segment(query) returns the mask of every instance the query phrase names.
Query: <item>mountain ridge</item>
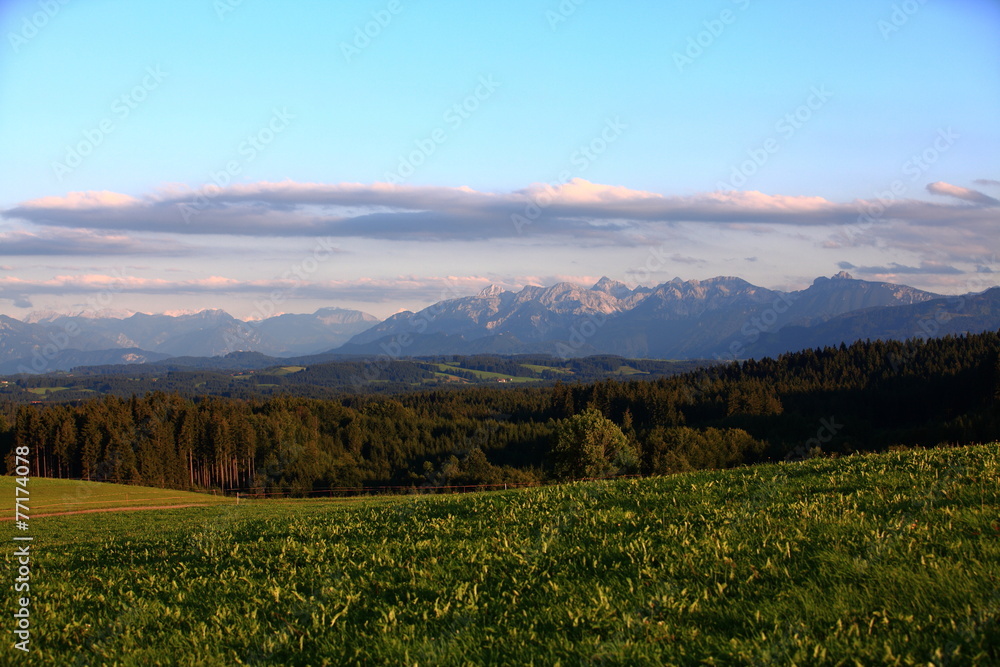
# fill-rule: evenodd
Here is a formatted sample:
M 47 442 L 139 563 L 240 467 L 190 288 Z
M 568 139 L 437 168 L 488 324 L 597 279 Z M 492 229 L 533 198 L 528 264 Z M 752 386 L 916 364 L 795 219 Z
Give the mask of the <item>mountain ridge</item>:
M 153 363 L 176 357 L 197 365 L 197 358 L 219 358 L 237 351 L 256 352 L 271 358 L 319 358 L 348 355 L 357 357 L 543 353 L 565 358 L 605 353 L 632 358 L 689 359 L 740 359 L 865 338 L 904 338 L 920 334 L 919 322 L 951 308 L 948 301 L 972 304 L 968 312 L 937 328 L 943 333 L 974 333 L 1000 327 L 1000 302 L 994 298 L 976 299 L 973 294 L 949 297 L 894 283 L 859 280 L 844 271 L 830 277 L 818 277 L 805 290 L 785 291 L 760 287 L 734 275 L 695 280 L 674 279 L 652 287 L 633 287 L 604 276 L 590 287 L 565 281 L 548 286 L 528 285 L 516 291 L 492 284 L 474 295 L 445 300 L 415 311 L 401 311 L 381 321 L 361 311 L 326 306 L 311 314 L 286 313 L 255 322 L 241 322 L 218 308 L 177 315 L 135 313 L 123 318 L 45 313 L 19 320 L 0 314 L 0 373 L 37 372 L 100 363 Z
M 818 278 L 806 289 L 788 293 L 756 286 L 734 275 L 684 281 L 677 278 L 653 287 L 632 288 L 604 276 L 590 288 L 565 282 L 546 287 L 529 285 L 516 292 L 488 288 L 477 295 L 442 301 L 416 312 L 401 312 L 356 336 L 332 353 L 379 354 L 398 345 L 397 339 L 413 340 L 405 348 L 433 354 L 461 353 L 495 352 L 499 334 L 505 334 L 504 346 L 528 353 L 553 353 L 575 355 L 605 353 L 633 357 L 680 358 L 737 357 L 762 334 L 790 324 L 813 325 L 853 310 L 921 303 L 943 296 L 903 285 L 857 280 L 844 271 L 831 278 Z M 451 349 L 430 344 L 427 335 L 446 336 Z

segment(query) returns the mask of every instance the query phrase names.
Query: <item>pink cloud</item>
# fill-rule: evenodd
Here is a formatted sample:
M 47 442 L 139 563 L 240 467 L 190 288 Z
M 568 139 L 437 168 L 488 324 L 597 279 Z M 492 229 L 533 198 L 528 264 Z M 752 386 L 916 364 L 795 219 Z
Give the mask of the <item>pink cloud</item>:
M 974 203 L 990 206 L 1000 205 L 1000 201 L 983 193 L 976 190 L 950 184 L 942 181 L 927 184 L 926 188 L 930 193 L 947 196 Z
M 50 196 L 24 202 L 21 206 L 33 208 L 48 208 L 72 210 L 103 208 L 117 208 L 135 206 L 141 201 L 128 195 L 107 191 L 86 191 L 84 192 L 71 192 L 64 196 Z

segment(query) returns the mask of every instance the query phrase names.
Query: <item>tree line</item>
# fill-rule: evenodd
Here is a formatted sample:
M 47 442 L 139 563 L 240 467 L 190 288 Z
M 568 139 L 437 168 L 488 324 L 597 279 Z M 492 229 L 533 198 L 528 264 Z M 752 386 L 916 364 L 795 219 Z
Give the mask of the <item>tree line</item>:
M 910 446 L 992 441 L 1000 437 L 1000 334 L 985 334 L 903 342 L 867 341 L 714 367 L 659 380 L 619 380 L 504 389 L 486 386 L 418 391 L 394 396 L 342 394 L 326 399 L 285 396 L 239 399 L 155 391 L 129 398 L 110 396 L 64 404 L 0 405 L 0 449 L 13 472 L 13 447 L 30 447 L 33 476 L 74 478 L 185 489 L 250 489 L 299 494 L 330 487 L 427 486 L 518 483 L 630 473 L 655 474 Z

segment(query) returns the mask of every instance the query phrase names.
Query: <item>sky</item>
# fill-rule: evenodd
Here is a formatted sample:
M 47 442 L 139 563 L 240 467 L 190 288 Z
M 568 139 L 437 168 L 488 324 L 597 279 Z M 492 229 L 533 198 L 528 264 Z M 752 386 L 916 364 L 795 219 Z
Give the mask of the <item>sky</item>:
M 217 307 L 244 319 L 337 306 L 385 317 L 498 284 L 509 289 L 567 281 L 589 286 L 604 275 L 632 286 L 727 275 L 775 289 L 800 289 L 845 269 L 856 278 L 897 282 L 943 294 L 976 292 L 1000 283 L 1000 3 L 995 0 L 843 0 L 837 3 L 745 0 L 676 1 L 512 0 L 503 3 L 397 0 L 343 2 L 255 0 L 4 0 L 0 10 L 0 313 L 21 319 L 33 312 L 188 312 Z

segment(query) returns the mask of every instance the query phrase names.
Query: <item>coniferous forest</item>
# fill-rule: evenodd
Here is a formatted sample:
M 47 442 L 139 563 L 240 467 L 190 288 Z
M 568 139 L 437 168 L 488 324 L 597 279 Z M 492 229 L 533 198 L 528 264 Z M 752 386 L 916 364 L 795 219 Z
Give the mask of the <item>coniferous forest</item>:
M 393 396 L 348 394 L 325 400 L 288 395 L 241 399 L 153 392 L 129 398 L 110 396 L 62 404 L 0 405 L 0 441 L 9 472 L 13 472 L 13 447 L 28 446 L 32 454 L 32 475 L 105 481 L 185 489 L 217 489 L 305 495 L 320 489 L 515 484 L 597 475 L 654 474 L 908 447 L 985 442 L 1000 439 L 1000 333 L 988 333 L 961 337 L 900 342 L 869 341 L 720 366 L 656 380 L 608 380 L 550 386 L 482 387 L 420 391 Z

